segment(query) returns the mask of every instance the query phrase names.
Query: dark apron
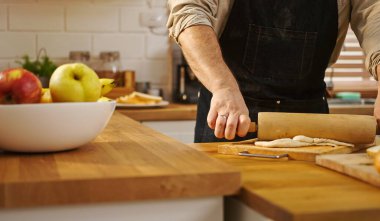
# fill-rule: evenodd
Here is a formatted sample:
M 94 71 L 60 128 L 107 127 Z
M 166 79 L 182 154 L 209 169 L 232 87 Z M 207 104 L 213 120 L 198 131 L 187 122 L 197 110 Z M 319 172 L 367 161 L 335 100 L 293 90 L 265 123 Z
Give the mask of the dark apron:
M 224 31 L 220 39 L 220 44 L 225 62 L 234 74 L 249 110 L 251 121 L 257 121 L 257 112 L 287 112 L 310 113 L 328 113 L 328 106 L 325 97 L 325 88 L 324 75 L 331 55 L 335 47 L 338 32 L 338 12 L 336 0 L 315 0 L 311 1 L 301 0 L 235 0 L 234 4 Z M 200 92 L 195 133 L 195 142 L 221 142 L 227 140 L 215 138 L 213 130 L 207 126 L 207 116 L 210 106 L 212 95 L 206 88 L 202 86 Z M 245 138 L 236 137 L 235 141 L 257 137 L 256 133 L 249 133 Z

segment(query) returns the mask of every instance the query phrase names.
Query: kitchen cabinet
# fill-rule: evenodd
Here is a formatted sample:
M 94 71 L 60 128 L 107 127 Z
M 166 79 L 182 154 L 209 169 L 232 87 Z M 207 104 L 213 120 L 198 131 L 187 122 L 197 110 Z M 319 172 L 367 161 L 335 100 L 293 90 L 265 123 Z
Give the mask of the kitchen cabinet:
M 193 143 L 194 141 L 194 136 L 195 120 L 179 120 L 175 121 L 142 121 L 141 123 L 145 126 L 149 127 L 159 132 L 177 140 L 183 143 Z
M 21 154 L 0 152 L 0 220 L 14 221 L 29 220 L 79 221 L 88 220 L 116 220 L 209 221 L 223 221 L 223 196 L 235 194 L 240 188 L 240 172 L 236 169 L 188 146 L 164 135 L 116 112 L 103 132 L 93 141 L 75 150 L 54 153 L 34 154 Z
M 89 205 L 74 205 L 54 207 L 22 208 L 7 210 L 0 210 L 0 220 L 5 221 L 56 221 L 144 221 L 223 221 L 223 201 L 221 197 L 211 197 L 200 199 L 185 199 L 157 201 L 151 201 L 113 203 Z
M 175 139 L 184 143 L 192 143 L 194 139 L 194 133 L 196 113 L 196 105 L 188 104 L 171 104 L 166 107 L 160 108 L 153 108 L 131 109 L 124 109 L 120 108 L 117 111 L 135 120 L 140 122 L 144 125 Z

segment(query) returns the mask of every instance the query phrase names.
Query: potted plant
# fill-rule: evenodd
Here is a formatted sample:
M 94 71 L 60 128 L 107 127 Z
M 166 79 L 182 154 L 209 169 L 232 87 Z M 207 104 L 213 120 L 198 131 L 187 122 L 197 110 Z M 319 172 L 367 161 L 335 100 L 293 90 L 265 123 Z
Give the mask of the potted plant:
M 22 67 L 23 68 L 37 75 L 41 81 L 43 87 L 48 87 L 49 81 L 52 74 L 57 67 L 57 65 L 53 62 L 51 60 L 47 55 L 46 51 L 43 47 L 38 53 L 37 57 L 35 61 L 32 61 L 28 55 L 24 55 L 22 58 L 22 61 L 17 61 Z M 42 57 L 42 52 L 44 52 L 44 54 Z

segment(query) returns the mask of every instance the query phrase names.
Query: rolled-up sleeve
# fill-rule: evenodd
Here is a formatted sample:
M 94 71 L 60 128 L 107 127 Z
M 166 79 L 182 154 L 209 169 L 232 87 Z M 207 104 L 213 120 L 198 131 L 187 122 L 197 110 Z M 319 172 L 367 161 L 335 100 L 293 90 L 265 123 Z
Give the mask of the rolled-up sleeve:
M 369 71 L 374 77 L 376 79 L 378 79 L 378 74 L 376 70 L 377 65 L 380 65 L 380 0 L 351 0 L 352 7 L 351 18 L 351 26 L 355 33 L 366 55 L 366 66 Z
M 198 25 L 206 25 L 211 27 L 215 29 L 216 24 L 217 20 L 216 16 L 218 9 L 218 0 L 168 0 L 168 4 L 170 12 L 169 17 L 167 24 L 169 31 L 169 35 L 177 41 L 179 34 L 185 29 L 191 26 Z

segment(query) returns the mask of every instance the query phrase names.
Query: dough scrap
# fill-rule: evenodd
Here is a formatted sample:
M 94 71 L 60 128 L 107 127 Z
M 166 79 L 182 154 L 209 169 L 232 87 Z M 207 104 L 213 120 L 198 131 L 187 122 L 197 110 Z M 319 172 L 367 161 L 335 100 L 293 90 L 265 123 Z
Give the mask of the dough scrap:
M 347 146 L 354 147 L 354 145 L 349 143 L 342 142 L 330 139 L 324 138 L 312 138 L 301 135 L 300 135 L 293 137 L 293 140 L 306 142 L 316 144 L 321 144 L 331 146 Z
M 345 146 L 354 147 L 354 145 L 352 144 L 342 142 L 330 139 L 320 138 L 314 138 L 308 137 L 301 135 L 299 135 L 292 138 L 286 138 L 278 139 L 271 141 L 257 141 L 255 142 L 255 146 L 269 147 L 274 148 L 292 148 L 297 147 L 318 146 L 330 146 L 334 147 L 339 146 Z

